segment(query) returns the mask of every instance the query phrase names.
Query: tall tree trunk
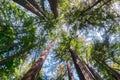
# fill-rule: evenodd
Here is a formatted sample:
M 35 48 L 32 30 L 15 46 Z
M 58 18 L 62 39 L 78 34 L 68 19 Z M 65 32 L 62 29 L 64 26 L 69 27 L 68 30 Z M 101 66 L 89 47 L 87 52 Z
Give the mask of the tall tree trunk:
M 74 76 L 73 75 L 71 66 L 69 61 L 67 61 L 67 66 L 68 72 L 69 80 L 74 80 Z
M 97 5 L 103 1 L 105 0 L 97 0 L 95 3 L 92 3 L 94 4 L 89 7 L 83 10 L 82 10 L 80 15 L 82 15 L 86 12 L 90 10 Z M 100 7 L 101 7 L 112 1 L 113 0 L 106 0 L 107 1 L 103 3 Z
M 23 80 L 35 80 L 38 75 L 40 70 L 41 70 L 43 64 L 50 50 L 51 49 L 56 38 L 54 40 L 50 42 L 50 43 L 46 49 L 40 56 L 40 57 L 32 66 L 24 76 L 22 79 Z
M 43 14 L 41 15 L 38 9 L 36 9 L 36 7 L 26 0 L 12 0 L 15 2 L 27 9 L 38 16 L 41 16 L 46 14 L 44 13 L 45 14 L 41 13 Z M 44 15 L 45 20 L 46 18 Z
M 114 77 L 116 80 L 120 80 L 120 73 L 119 73 L 115 70 L 107 65 L 103 60 L 103 62 L 99 60 L 98 61 L 95 57 L 95 61 L 104 67 L 105 67 L 105 68 L 107 71 L 109 73 L 114 76 Z
M 37 9 L 38 9 L 41 14 L 47 19 L 48 19 L 45 13 L 41 7 L 39 6 L 35 0 L 26 0 L 28 1 Z M 42 1 L 43 1 L 44 0 L 42 0 Z
M 72 49 L 72 47 L 70 47 L 69 50 L 71 54 L 71 56 L 75 65 L 78 75 L 80 79 L 81 80 L 93 80 L 92 76 L 90 75 L 86 68 L 83 64 L 82 62 L 75 51 L 75 50 Z
M 95 80 L 103 80 L 101 77 L 90 65 L 86 63 L 87 68 L 88 68 L 93 76 L 94 76 Z
M 58 16 L 58 9 L 57 11 L 58 5 L 57 0 L 48 0 L 50 4 L 51 9 L 56 19 Z

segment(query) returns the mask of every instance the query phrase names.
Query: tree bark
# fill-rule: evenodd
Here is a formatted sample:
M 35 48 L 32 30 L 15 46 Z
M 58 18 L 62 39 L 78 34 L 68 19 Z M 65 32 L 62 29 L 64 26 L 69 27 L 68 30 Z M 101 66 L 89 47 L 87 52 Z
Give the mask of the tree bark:
M 57 0 L 48 0 L 50 4 L 51 9 L 56 19 L 58 16 L 58 8 L 57 10 L 58 6 Z
M 71 54 L 71 56 L 75 65 L 78 75 L 80 80 L 93 80 L 92 76 L 90 75 L 86 68 L 83 64 L 81 60 L 78 56 L 76 52 L 74 52 L 76 51 L 71 48 L 73 47 L 70 47 L 69 50 Z
M 45 13 L 41 7 L 39 6 L 35 0 L 26 0 L 29 1 L 37 10 L 38 8 L 39 12 L 41 12 L 42 15 L 47 19 L 48 19 Z M 42 0 L 42 1 L 43 1 L 44 0 Z
M 50 43 L 46 49 L 40 56 L 40 57 L 32 66 L 24 76 L 22 79 L 23 80 L 35 80 L 36 79 L 38 75 L 40 70 L 41 70 L 43 64 L 50 50 L 51 49 L 56 38 L 54 40 L 50 42 Z
M 38 9 L 36 9 L 36 7 L 26 0 L 12 0 L 25 8 L 38 16 L 41 16 L 46 14 L 41 13 L 43 14 L 41 15 Z M 45 20 L 46 18 L 44 15 Z
M 87 68 L 88 68 L 93 76 L 94 76 L 95 80 L 103 80 L 101 77 L 90 65 L 86 63 Z
M 69 61 L 67 61 L 67 66 L 68 72 L 69 80 L 74 80 L 74 76 L 73 75 L 71 66 Z

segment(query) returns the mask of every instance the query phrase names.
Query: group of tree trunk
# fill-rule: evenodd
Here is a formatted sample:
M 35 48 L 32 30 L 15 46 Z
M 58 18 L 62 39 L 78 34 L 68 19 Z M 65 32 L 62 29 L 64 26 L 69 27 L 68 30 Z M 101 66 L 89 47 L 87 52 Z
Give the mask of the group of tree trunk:
M 70 61 L 67 61 L 67 65 L 68 73 L 69 80 L 74 80 L 74 75 L 73 77 L 72 69 L 70 63 Z
M 38 16 L 42 16 L 46 19 L 48 19 L 45 13 L 42 9 L 42 7 L 41 9 L 35 0 L 12 0 L 15 2 L 27 9 Z
M 69 52 L 71 53 L 71 57 L 75 66 L 78 76 L 80 80 L 103 80 L 101 76 L 99 74 L 94 68 L 87 63 L 83 63 L 85 62 L 83 61 L 82 60 L 78 55 L 76 51 L 71 47 L 69 47 Z M 43 65 L 48 55 L 50 50 L 54 44 L 54 42 L 57 38 L 56 36 L 55 39 L 51 41 L 47 48 L 46 48 L 40 56 L 38 60 L 36 61 L 35 62 L 22 78 L 22 80 L 36 80 Z M 15 2 L 19 4 L 30 11 L 38 16 L 42 16 L 46 19 L 48 19 L 48 18 L 43 9 L 40 7 L 39 6 L 35 0 L 12 0 Z M 104 69 L 105 67 L 106 69 L 110 74 L 111 75 L 114 77 L 115 77 L 116 80 L 120 80 L 120 74 L 112 68 L 105 63 L 102 62 L 97 59 L 94 60 L 99 64 L 103 65 Z M 58 13 L 57 6 L 58 8 L 57 0 L 48 0 L 50 4 L 50 6 L 55 18 L 58 17 Z M 21 53 L 25 53 L 26 51 L 26 50 L 22 50 L 22 51 L 15 53 L 17 54 L 12 55 L 9 57 L 5 59 L 0 61 L 0 66 L 4 64 L 10 60 L 11 60 L 16 57 L 20 55 Z M 70 61 L 67 61 L 67 67 L 69 80 L 74 80 L 74 77 L 72 72 L 72 68 L 70 64 Z M 95 4 L 87 9 L 81 12 L 82 13 L 86 12 L 87 11 L 91 8 L 96 5 L 100 2 L 104 0 L 98 0 Z M 31 46 L 31 47 L 27 49 L 28 50 L 29 50 L 33 47 L 35 46 Z M 112 0 L 109 0 L 106 2 L 110 1 Z
M 71 54 L 71 56 L 73 60 L 73 62 L 75 66 L 78 76 L 80 80 L 103 80 L 99 74 L 87 63 L 83 63 L 83 62 L 79 57 L 75 50 L 71 47 L 69 47 L 69 51 Z M 56 36 L 55 39 L 51 41 L 49 45 L 48 46 L 40 56 L 40 57 L 31 67 L 28 71 L 23 77 L 22 80 L 36 80 L 37 77 L 43 65 L 45 60 L 48 55 L 50 50 L 54 44 L 54 42 L 57 38 Z M 119 80 L 120 78 L 120 74 L 116 71 L 110 67 L 106 64 L 104 64 L 100 61 L 99 61 L 96 59 L 95 59 L 97 63 L 102 64 L 107 70 L 107 71 L 111 72 L 113 76 L 114 76 L 116 80 Z M 73 77 L 72 69 L 70 63 L 70 61 L 67 61 L 67 65 L 68 73 L 69 80 L 74 80 L 74 75 Z M 16 55 L 20 55 L 18 54 L 20 53 L 16 54 L 8 59 L 2 60 L 4 61 L 0 61 L 0 65 L 4 64 L 4 63 L 10 59 L 13 59 Z
M 74 49 L 70 47 L 69 50 L 71 54 L 71 56 L 72 58 L 77 72 L 80 80 L 95 80 L 93 79 L 98 80 L 102 80 L 102 79 L 98 73 L 91 67 L 87 64 L 86 66 L 84 65 L 82 61 L 77 54 Z M 50 43 L 46 49 L 40 56 L 40 57 L 31 67 L 28 71 L 23 77 L 22 80 L 36 80 L 37 77 L 40 71 L 45 60 L 49 53 L 49 52 L 53 45 L 55 40 L 57 39 L 55 38 L 54 40 L 50 42 Z M 74 79 L 71 66 L 70 63 L 70 61 L 67 61 L 67 66 L 68 72 L 69 80 L 74 80 Z
M 92 67 L 91 65 L 86 62 L 82 61 L 75 50 L 71 47 L 69 47 L 69 52 L 71 53 L 71 57 L 75 66 L 78 76 L 80 80 L 103 80 L 102 78 L 99 74 L 99 73 L 95 71 Z M 22 80 L 36 80 L 43 65 L 45 60 L 46 59 L 48 55 L 50 50 L 54 44 L 54 42 L 57 38 L 56 36 L 55 39 L 51 41 L 47 48 L 46 48 L 40 56 L 39 58 L 31 67 L 23 77 Z M 120 80 L 120 74 L 112 68 L 110 67 L 106 64 L 102 62 L 95 58 L 96 62 L 104 66 L 109 73 L 111 74 L 109 75 L 115 76 L 113 77 L 117 80 Z M 74 80 L 74 77 L 72 72 L 72 68 L 70 64 L 70 62 L 68 59 L 67 63 L 67 67 L 69 80 Z M 5 62 L 9 61 L 9 60 L 14 58 L 22 53 L 24 53 L 24 49 L 22 52 L 19 52 L 12 56 L 1 61 L 0 60 L 0 65 L 1 65 L 5 64 Z
M 48 55 L 49 52 L 53 45 L 55 40 L 57 37 L 52 41 L 51 41 L 47 48 L 46 49 L 41 55 L 40 57 L 32 66 L 24 76 L 22 79 L 23 80 L 36 80 L 37 77 L 40 71 L 45 60 Z
M 15 2 L 27 9 L 38 16 L 42 16 L 46 19 L 48 19 L 48 18 L 44 11 L 44 9 L 45 8 L 41 8 L 35 0 L 12 0 Z M 58 12 L 57 8 L 58 8 L 57 0 L 49 0 L 49 2 L 50 6 L 55 18 L 59 17 L 58 16 Z M 44 7 L 44 2 L 42 2 L 43 6 Z M 42 0 L 42 1 L 43 1 L 44 0 Z

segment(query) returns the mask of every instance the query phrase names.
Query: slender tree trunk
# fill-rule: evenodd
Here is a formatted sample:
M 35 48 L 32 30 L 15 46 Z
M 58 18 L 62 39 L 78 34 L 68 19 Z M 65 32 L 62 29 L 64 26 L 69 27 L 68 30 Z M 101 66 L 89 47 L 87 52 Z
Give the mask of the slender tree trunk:
M 93 80 L 92 76 L 90 75 L 86 68 L 83 64 L 82 62 L 75 51 L 75 50 L 72 49 L 72 47 L 70 47 L 69 50 L 71 54 L 71 56 L 75 65 L 78 75 L 80 79 L 81 80 Z
M 120 80 L 120 73 L 119 73 L 115 70 L 106 64 L 105 65 L 109 70 L 112 74 L 113 72 L 114 77 L 115 75 L 116 80 Z
M 35 80 L 36 79 L 38 75 L 40 70 L 41 70 L 43 64 L 49 52 L 53 45 L 56 38 L 54 40 L 50 42 L 50 43 L 46 49 L 40 56 L 40 57 L 32 66 L 24 76 L 22 79 L 23 80 Z
M 44 13 L 45 14 L 41 13 L 43 14 L 41 15 L 38 9 L 36 9 L 36 7 L 26 0 L 12 0 L 15 2 L 27 9 L 38 16 L 41 16 L 46 14 Z M 44 15 L 45 20 L 46 18 Z
M 102 62 L 98 60 L 95 58 L 95 61 L 101 65 L 103 65 L 103 67 L 105 67 L 108 72 L 109 73 L 114 76 L 114 77 L 116 80 L 120 80 L 120 73 L 119 73 L 115 70 L 107 65 L 104 61 Z
M 69 61 L 67 61 L 67 66 L 68 72 L 69 80 L 74 80 L 74 76 L 73 75 L 71 66 Z
M 56 19 L 58 16 L 58 9 L 57 11 L 58 5 L 57 0 L 48 0 L 50 4 L 51 9 Z
M 42 15 L 47 19 L 48 19 L 45 13 L 41 7 L 39 6 L 35 0 L 28 0 L 35 8 L 39 10 L 39 13 L 40 11 Z M 43 1 L 44 0 L 42 0 L 42 1 Z
M 94 76 L 95 80 L 103 80 L 101 77 L 90 65 L 86 63 L 87 68 L 88 68 L 93 76 Z

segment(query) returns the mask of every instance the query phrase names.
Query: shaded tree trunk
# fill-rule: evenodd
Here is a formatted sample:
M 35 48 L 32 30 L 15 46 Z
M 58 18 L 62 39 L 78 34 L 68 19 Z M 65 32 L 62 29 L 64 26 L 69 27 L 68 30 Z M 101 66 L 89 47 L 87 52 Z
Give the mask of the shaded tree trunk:
M 104 67 L 105 67 L 105 68 L 109 74 L 113 75 L 116 80 L 120 80 L 120 73 L 119 73 L 115 70 L 107 65 L 103 60 L 103 62 L 99 60 L 98 61 L 95 57 L 95 61 Z
M 115 76 L 116 80 L 120 80 L 120 75 L 117 71 L 110 67 L 106 64 L 105 65 L 111 73 Z
M 67 61 L 67 66 L 68 72 L 69 80 L 74 80 L 74 76 L 73 75 L 71 66 L 69 61 Z
M 36 9 L 36 7 L 26 0 L 12 0 L 15 2 L 27 9 L 38 16 L 41 16 L 46 14 L 44 13 L 45 14 L 41 13 L 43 14 L 41 15 L 38 9 Z M 45 20 L 46 18 L 44 15 Z M 34 2 L 33 4 L 35 4 Z
M 103 80 L 101 77 L 90 65 L 86 63 L 87 68 L 88 68 L 93 76 L 94 76 L 95 80 Z
M 57 0 L 48 0 L 50 4 L 51 9 L 56 19 L 58 16 L 58 9 L 57 11 L 58 5 Z
M 80 80 L 93 80 L 92 76 L 90 75 L 86 68 L 83 64 L 82 62 L 75 51 L 75 50 L 72 49 L 72 47 L 70 47 L 69 50 L 71 54 L 71 56 L 75 65 L 78 75 Z
M 56 38 L 54 40 L 50 42 L 50 43 L 44 52 L 41 54 L 39 59 L 35 62 L 24 76 L 22 79 L 23 80 L 35 80 L 38 75 L 40 70 L 41 70 L 43 64 L 50 50 L 51 49 Z
M 103 1 L 105 2 L 99 7 L 99 8 L 103 6 L 112 1 L 113 0 L 106 0 L 106 2 L 103 0 L 98 0 L 94 3 L 92 3 L 94 4 L 89 7 L 79 12 L 81 13 L 79 14 L 80 16 L 85 15 L 83 14 L 89 11 L 94 7 Z

